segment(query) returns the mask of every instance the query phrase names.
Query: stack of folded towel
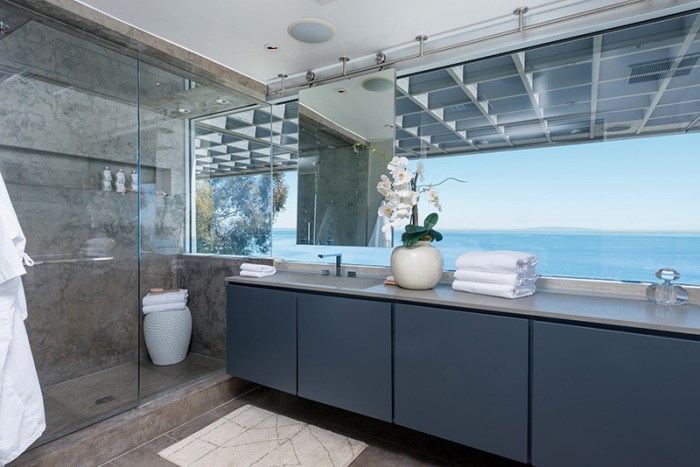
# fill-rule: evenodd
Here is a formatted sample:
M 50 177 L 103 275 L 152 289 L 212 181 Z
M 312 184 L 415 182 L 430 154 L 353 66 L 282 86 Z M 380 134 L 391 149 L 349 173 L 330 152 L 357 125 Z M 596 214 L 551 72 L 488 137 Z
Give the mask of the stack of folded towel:
M 274 266 L 259 264 L 243 263 L 240 268 L 240 276 L 255 277 L 259 278 L 273 275 L 276 273 L 276 269 Z
M 188 292 L 187 289 L 183 289 L 166 291 L 158 291 L 154 289 L 144 297 L 142 301 L 142 310 L 144 314 L 155 312 L 182 310 L 186 308 L 188 296 Z
M 536 256 L 528 253 L 504 250 L 497 251 L 480 251 L 466 253 L 457 258 L 452 289 L 466 292 L 487 295 L 509 298 L 516 298 L 528 296 L 535 293 L 535 287 L 538 276 L 536 270 L 538 261 Z

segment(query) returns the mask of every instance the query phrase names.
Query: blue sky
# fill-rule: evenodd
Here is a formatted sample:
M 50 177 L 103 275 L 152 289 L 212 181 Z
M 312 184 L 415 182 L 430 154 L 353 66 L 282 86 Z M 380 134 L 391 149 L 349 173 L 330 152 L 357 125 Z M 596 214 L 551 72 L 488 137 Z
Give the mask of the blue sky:
M 438 188 L 443 207 L 438 228 L 446 230 L 497 230 L 531 228 L 577 228 L 622 231 L 668 231 L 700 232 L 700 154 L 700 133 L 604 142 L 474 154 L 425 160 L 425 182 L 438 182 L 449 176 L 465 179 L 467 183 L 447 182 Z M 279 216 L 275 228 L 294 228 L 296 224 L 296 173 L 288 172 L 287 179 L 290 189 L 286 211 Z M 421 206 L 420 218 L 435 210 L 432 206 Z

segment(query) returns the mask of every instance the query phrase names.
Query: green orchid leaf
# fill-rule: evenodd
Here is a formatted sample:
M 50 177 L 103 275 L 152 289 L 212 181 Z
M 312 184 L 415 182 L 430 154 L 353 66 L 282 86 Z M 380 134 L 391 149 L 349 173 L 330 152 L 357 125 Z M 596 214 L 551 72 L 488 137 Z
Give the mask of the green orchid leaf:
M 407 233 L 411 233 L 426 232 L 430 229 L 427 228 L 422 226 L 416 226 L 409 224 L 410 225 L 406 225 L 405 230 Z
M 430 229 L 436 225 L 438 221 L 438 214 L 436 213 L 431 213 L 425 218 L 424 223 L 424 227 L 428 229 Z
M 431 229 L 431 237 L 432 237 L 434 241 L 442 241 L 443 237 L 443 236 L 440 232 Z

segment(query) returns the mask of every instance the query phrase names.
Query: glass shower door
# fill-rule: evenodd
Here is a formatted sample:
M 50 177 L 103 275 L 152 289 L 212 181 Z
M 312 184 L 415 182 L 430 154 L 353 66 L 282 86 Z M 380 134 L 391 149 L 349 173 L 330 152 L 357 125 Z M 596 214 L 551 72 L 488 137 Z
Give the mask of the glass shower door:
M 137 405 L 138 401 L 139 283 L 138 279 L 139 195 L 131 186 L 131 174 L 138 172 L 138 60 L 134 54 L 66 31 L 61 26 L 34 19 L 0 1 L 0 169 L 27 240 L 27 252 L 36 262 L 23 278 L 28 305 L 28 317 L 25 322 L 45 402 L 48 429 L 36 444 L 41 444 Z

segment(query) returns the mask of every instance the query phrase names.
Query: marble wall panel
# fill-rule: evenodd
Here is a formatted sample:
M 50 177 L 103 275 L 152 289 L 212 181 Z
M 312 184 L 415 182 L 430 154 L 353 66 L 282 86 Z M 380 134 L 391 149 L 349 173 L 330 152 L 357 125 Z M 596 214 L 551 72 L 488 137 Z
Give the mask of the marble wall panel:
M 224 360 L 226 344 L 226 288 L 225 277 L 239 274 L 241 264 L 245 262 L 260 264 L 272 264 L 272 259 L 235 257 L 222 257 L 199 255 L 181 255 L 182 266 L 178 272 L 178 286 L 189 290 L 189 299 L 188 304 L 193 316 L 193 333 L 190 351 L 214 358 Z

